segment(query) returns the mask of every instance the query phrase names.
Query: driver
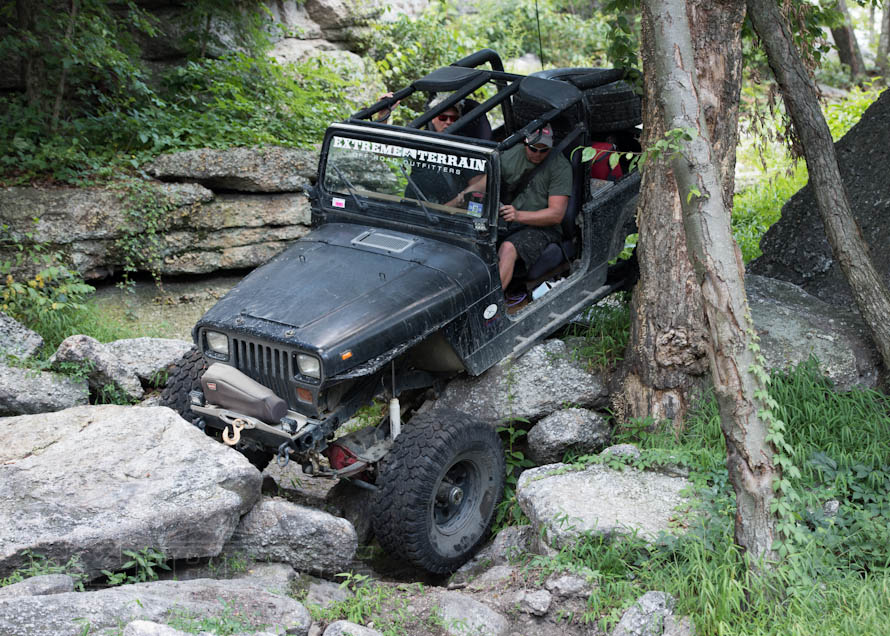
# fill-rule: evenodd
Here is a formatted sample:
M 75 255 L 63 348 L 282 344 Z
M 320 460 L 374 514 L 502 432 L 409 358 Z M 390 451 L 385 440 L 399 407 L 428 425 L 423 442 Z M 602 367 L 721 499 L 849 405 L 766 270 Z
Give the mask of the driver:
M 512 280 L 517 261 L 522 261 L 526 268 L 531 267 L 539 258 L 549 243 L 562 241 L 562 234 L 560 225 L 566 210 L 572 187 L 571 164 L 560 153 L 547 160 L 554 145 L 552 128 L 548 125 L 526 137 L 524 144 L 515 144 L 501 155 L 501 169 L 504 186 L 501 196 L 500 218 L 508 225 L 498 251 L 500 280 L 504 291 Z M 470 191 L 485 189 L 485 178 L 474 180 L 459 196 L 465 195 Z M 528 183 L 522 185 L 528 174 L 546 159 L 547 163 L 537 170 Z

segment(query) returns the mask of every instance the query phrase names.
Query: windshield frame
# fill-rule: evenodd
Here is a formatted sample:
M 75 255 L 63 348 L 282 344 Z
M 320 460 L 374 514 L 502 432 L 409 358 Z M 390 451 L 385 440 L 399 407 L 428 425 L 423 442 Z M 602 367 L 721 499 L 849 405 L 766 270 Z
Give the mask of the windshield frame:
M 469 143 L 447 139 L 442 139 L 440 135 L 423 131 L 411 132 L 388 130 L 378 126 L 347 123 L 341 123 L 330 126 L 325 136 L 320 157 L 317 186 L 318 203 L 326 213 L 353 215 L 372 222 L 378 220 L 387 223 L 403 223 L 429 230 L 452 232 L 476 237 L 493 232 L 497 222 L 496 206 L 498 198 L 492 184 L 497 184 L 499 168 L 496 144 L 479 140 Z M 328 165 L 335 136 L 376 143 L 414 147 L 426 151 L 455 152 L 484 161 L 487 178 L 485 206 L 480 216 L 449 211 L 446 206 L 430 202 L 411 205 L 416 199 L 407 195 L 398 197 L 386 196 L 375 197 L 361 196 L 362 189 L 357 187 L 334 191 L 325 187 L 326 175 L 335 164 Z

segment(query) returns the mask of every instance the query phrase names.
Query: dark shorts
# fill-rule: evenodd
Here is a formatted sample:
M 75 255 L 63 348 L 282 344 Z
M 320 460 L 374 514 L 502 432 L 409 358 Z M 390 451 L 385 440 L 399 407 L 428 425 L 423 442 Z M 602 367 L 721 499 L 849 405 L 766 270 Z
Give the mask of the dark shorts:
M 514 245 L 520 258 L 527 268 L 533 267 L 549 243 L 561 241 L 561 235 L 559 226 L 547 227 L 531 227 L 527 226 L 509 234 L 505 237 L 503 242 L 509 242 Z

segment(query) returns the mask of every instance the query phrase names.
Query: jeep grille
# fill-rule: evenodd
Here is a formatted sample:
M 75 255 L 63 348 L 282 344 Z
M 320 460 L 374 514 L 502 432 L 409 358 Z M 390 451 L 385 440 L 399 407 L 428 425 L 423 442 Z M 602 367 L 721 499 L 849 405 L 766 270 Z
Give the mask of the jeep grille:
M 295 375 L 291 360 L 291 352 L 255 342 L 233 338 L 234 362 L 236 368 L 261 384 L 273 390 L 277 395 L 286 399 L 289 408 L 293 409 L 297 408 L 292 382 Z

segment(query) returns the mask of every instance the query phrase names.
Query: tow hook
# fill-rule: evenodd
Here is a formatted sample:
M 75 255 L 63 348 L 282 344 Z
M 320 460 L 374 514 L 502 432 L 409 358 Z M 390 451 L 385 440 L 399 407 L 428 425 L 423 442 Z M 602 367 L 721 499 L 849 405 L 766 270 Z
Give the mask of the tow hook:
M 229 446 L 233 446 L 240 441 L 240 432 L 244 429 L 246 422 L 239 418 L 230 423 L 223 429 L 222 436 L 223 441 Z M 232 431 L 230 434 L 230 426 Z
M 289 455 L 291 451 L 290 446 L 291 443 L 288 441 L 281 444 L 278 449 L 276 460 L 277 464 L 282 468 L 286 467 L 289 462 Z

